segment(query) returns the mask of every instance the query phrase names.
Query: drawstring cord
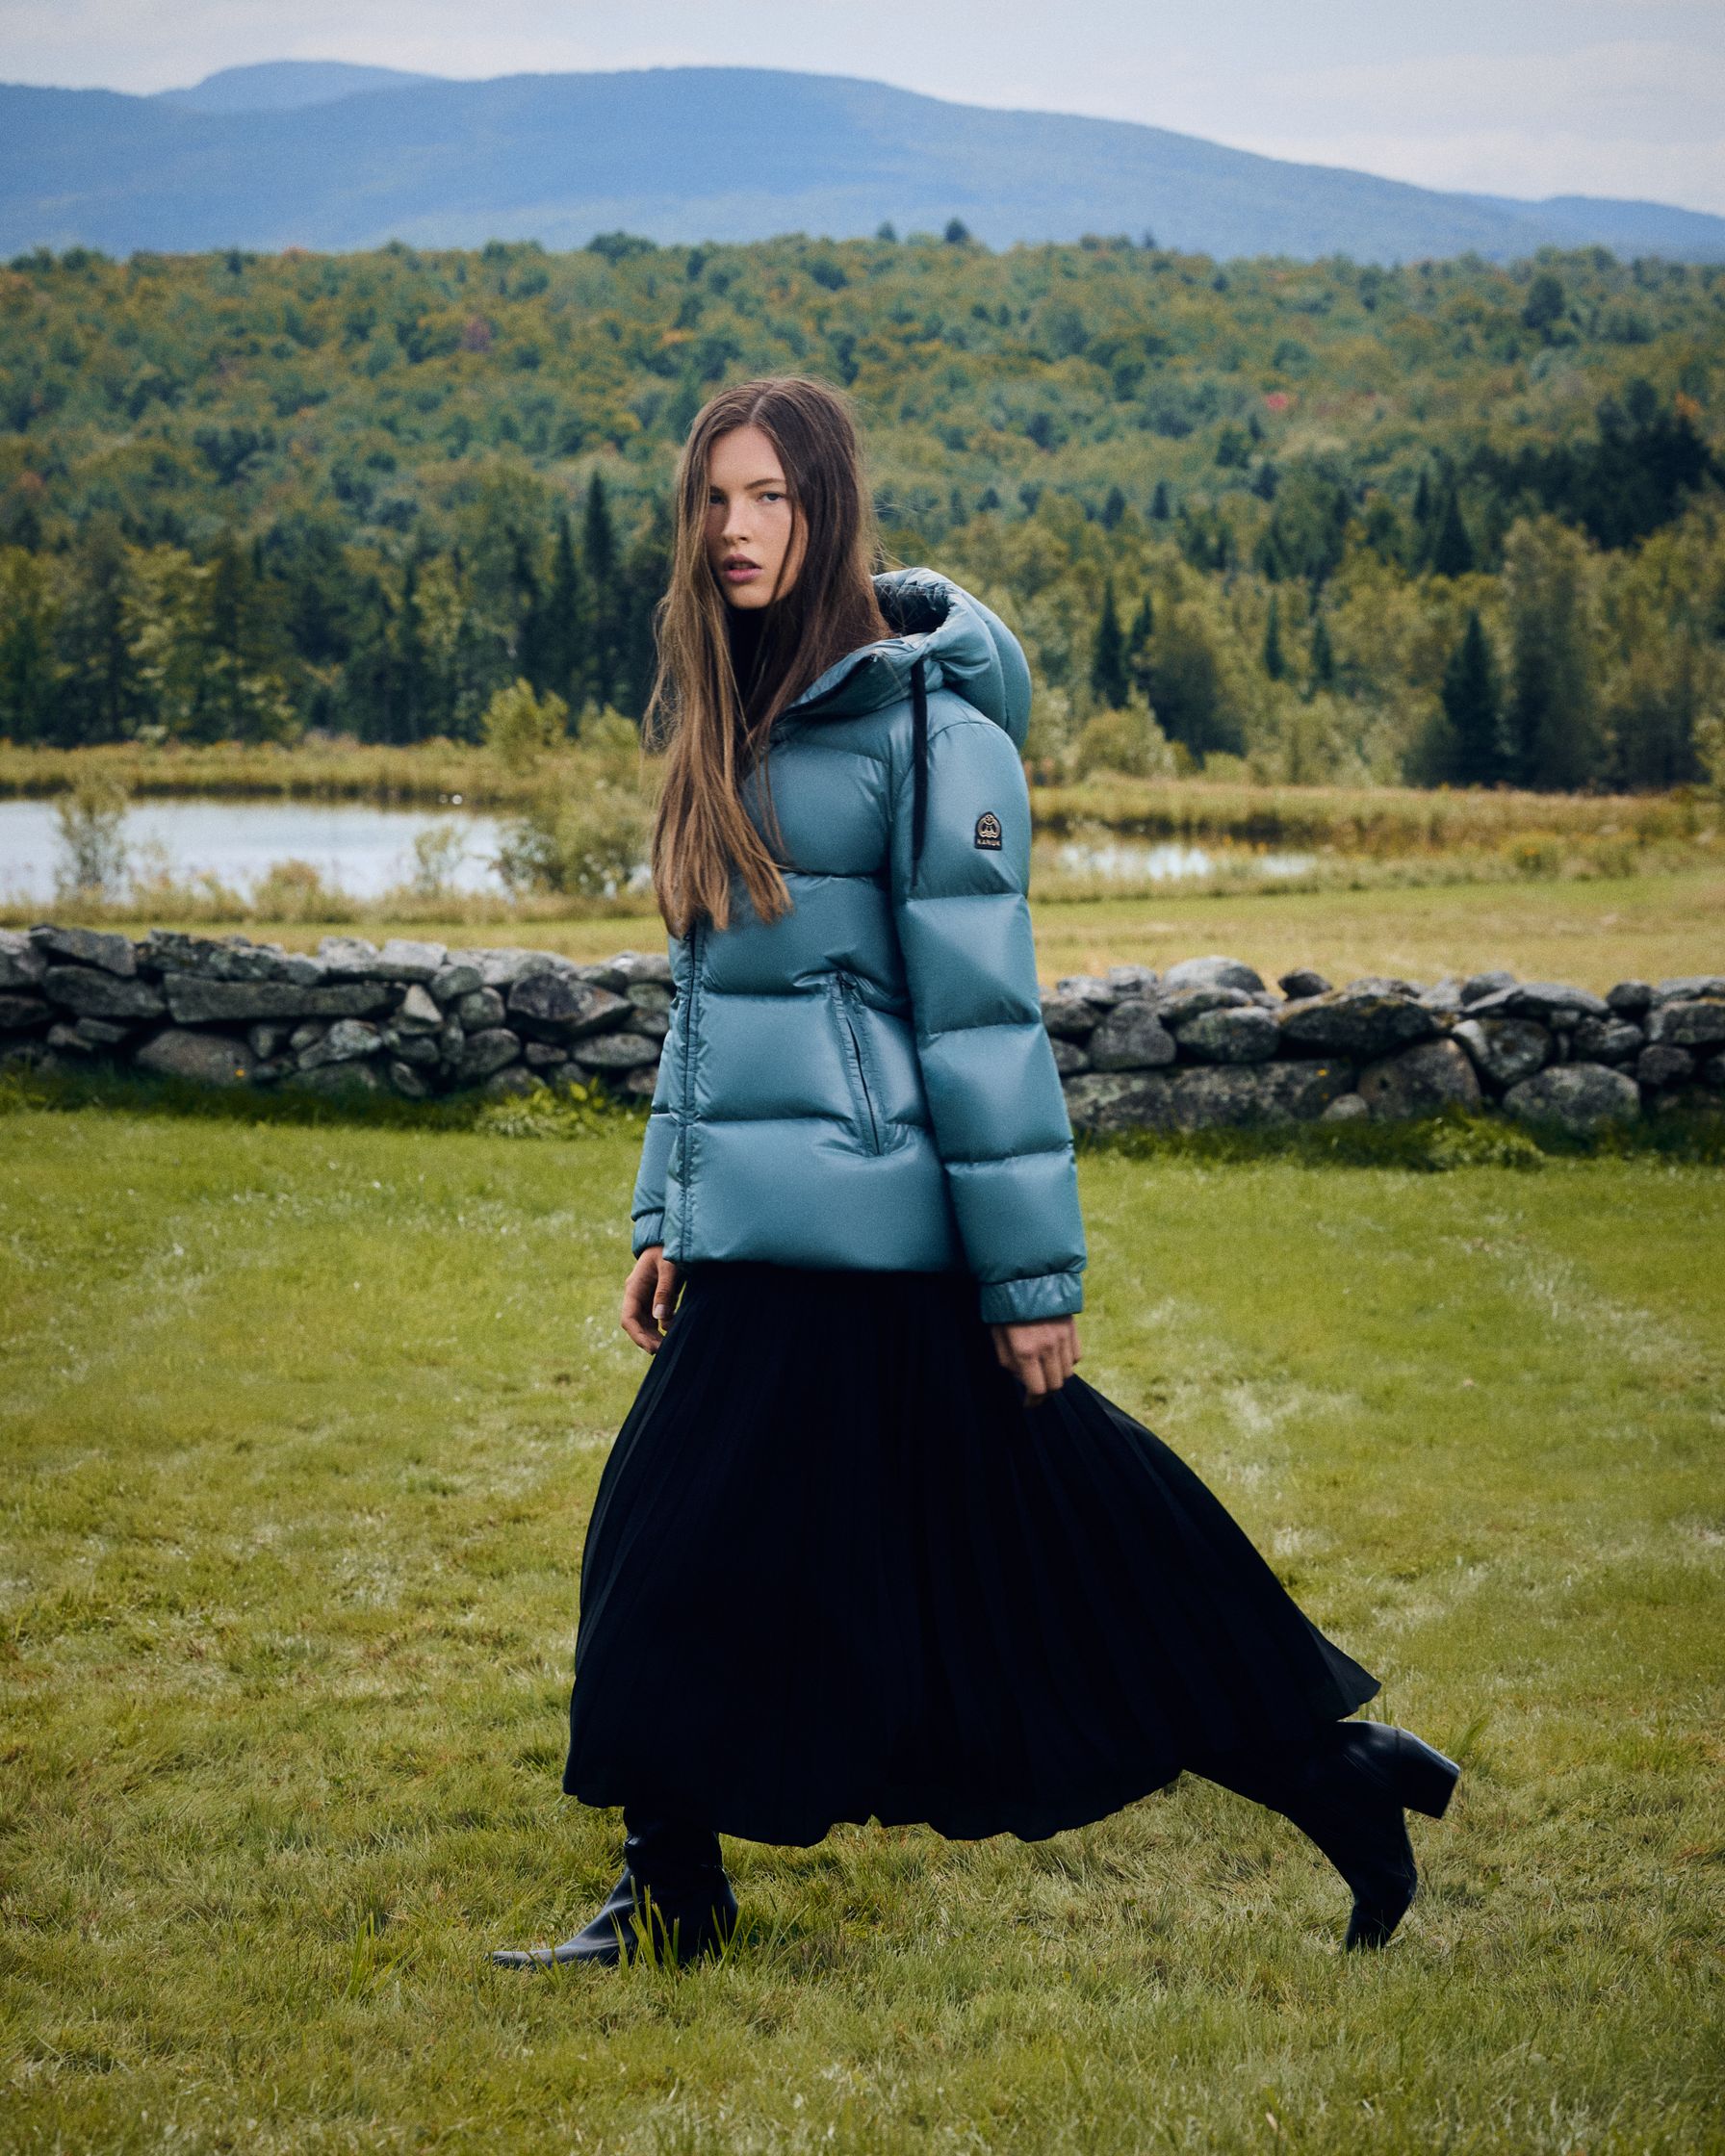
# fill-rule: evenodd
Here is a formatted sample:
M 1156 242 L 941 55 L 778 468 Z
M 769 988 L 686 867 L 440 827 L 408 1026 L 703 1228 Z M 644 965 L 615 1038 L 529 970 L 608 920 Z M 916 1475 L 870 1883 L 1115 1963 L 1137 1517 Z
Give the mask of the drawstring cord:
M 924 657 L 919 655 L 914 663 L 911 675 L 913 716 L 913 783 L 911 884 L 914 888 L 926 831 L 928 783 L 928 710 Z

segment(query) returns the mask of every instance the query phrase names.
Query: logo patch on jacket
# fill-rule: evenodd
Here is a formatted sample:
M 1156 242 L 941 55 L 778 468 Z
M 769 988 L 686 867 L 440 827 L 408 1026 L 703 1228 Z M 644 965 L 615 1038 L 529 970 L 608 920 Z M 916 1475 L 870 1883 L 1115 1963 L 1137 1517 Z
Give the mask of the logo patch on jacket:
M 977 819 L 974 832 L 974 843 L 977 848 L 989 850 L 1000 850 L 1002 843 L 1002 828 L 998 817 L 991 811 L 984 811 Z

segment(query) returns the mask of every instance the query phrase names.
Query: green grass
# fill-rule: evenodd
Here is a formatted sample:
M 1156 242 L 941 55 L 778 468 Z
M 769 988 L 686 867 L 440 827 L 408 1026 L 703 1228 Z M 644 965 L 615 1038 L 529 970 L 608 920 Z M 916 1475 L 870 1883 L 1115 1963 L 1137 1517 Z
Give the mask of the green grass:
M 1191 1779 L 1089 1828 L 1035 1845 L 846 1827 L 809 1852 L 729 1842 L 748 1933 L 724 1969 L 523 1979 L 487 1967 L 491 1944 L 563 1935 L 615 1876 L 619 1823 L 557 1794 L 581 1533 L 606 1450 L 642 1368 L 615 1324 L 635 1130 L 603 1125 L 577 1143 L 158 1114 L 22 1112 L 0 1118 L 0 1303 L 7 1315 L 0 1642 L 5 2040 L 0 2143 L 8 2151 L 444 2149 L 1134 2152 L 1157 2149 L 1643 2151 L 1721 2147 L 1719 1929 L 1725 1859 L 1718 1730 L 1724 1216 L 1716 1170 L 1646 1157 L 1429 1173 L 1096 1152 L 1082 1165 L 1093 1253 L 1084 1373 L 1165 1434 L 1222 1493 L 1316 1618 L 1385 1679 L 1380 1709 L 1464 1752 L 1468 1772 L 1449 1821 L 1416 1826 L 1428 1888 L 1389 1955 L 1364 1964 L 1335 1954 L 1346 1891 L 1284 1822 Z

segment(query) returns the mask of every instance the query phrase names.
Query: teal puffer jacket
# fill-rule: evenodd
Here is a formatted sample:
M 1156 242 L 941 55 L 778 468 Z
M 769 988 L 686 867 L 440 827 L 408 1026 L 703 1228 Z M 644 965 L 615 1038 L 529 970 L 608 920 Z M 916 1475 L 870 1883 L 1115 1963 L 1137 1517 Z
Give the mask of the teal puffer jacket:
M 1070 1126 L 1041 1009 L 1028 905 L 1030 806 L 1019 754 L 1029 718 L 1030 676 L 1018 642 L 992 612 L 944 577 L 915 568 L 874 579 L 892 636 L 860 648 L 823 673 L 775 725 L 768 772 L 792 910 L 764 923 L 734 878 L 732 923 L 720 932 L 703 920 L 668 942 L 676 988 L 632 1203 L 634 1252 L 659 1243 L 673 1261 L 766 1260 L 802 1267 L 970 1271 L 986 1322 L 1047 1320 L 1080 1310 L 1085 1258 Z M 752 778 L 747 805 L 760 822 L 760 795 Z

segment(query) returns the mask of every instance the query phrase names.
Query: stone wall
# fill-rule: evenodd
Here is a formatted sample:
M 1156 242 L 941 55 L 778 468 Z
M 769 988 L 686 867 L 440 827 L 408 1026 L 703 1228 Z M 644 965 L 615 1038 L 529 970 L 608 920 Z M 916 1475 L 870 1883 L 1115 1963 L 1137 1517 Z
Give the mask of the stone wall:
M 1725 1095 L 1725 974 L 1617 985 L 1605 995 L 1498 972 L 1430 985 L 1373 976 L 1336 987 L 1312 972 L 1287 973 L 1274 988 L 1242 962 L 1219 957 L 1058 981 L 1042 1002 L 1075 1128 L 1099 1131 L 1416 1116 L 1455 1105 L 1582 1128 Z M 331 937 L 309 958 L 237 937 L 211 938 L 158 932 L 134 942 L 121 935 L 43 925 L 23 934 L 0 931 L 0 1058 L 54 1068 L 95 1058 L 199 1082 L 393 1092 L 416 1100 L 476 1088 L 492 1096 L 594 1079 L 637 1099 L 651 1095 L 671 1004 L 671 970 L 663 954 L 627 951 L 592 964 L 528 949 L 450 950 L 434 943 Z

